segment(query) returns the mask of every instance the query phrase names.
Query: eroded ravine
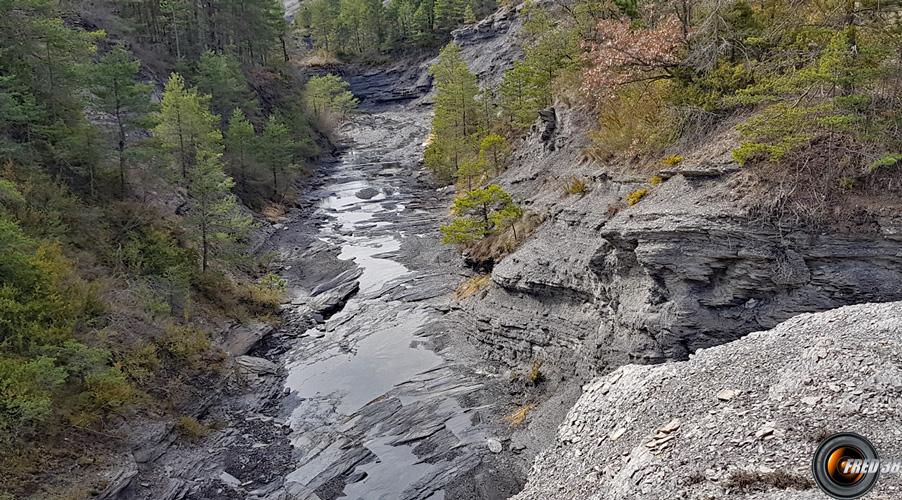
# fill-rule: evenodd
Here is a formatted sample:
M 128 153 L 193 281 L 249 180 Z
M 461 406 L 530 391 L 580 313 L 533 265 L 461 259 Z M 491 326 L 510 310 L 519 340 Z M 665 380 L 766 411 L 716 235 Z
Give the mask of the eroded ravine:
M 493 432 L 484 414 L 490 411 L 481 392 L 487 377 L 461 362 L 463 357 L 436 340 L 448 332 L 441 316 L 448 310 L 448 295 L 458 280 L 448 259 L 433 258 L 443 253 L 434 231 L 449 201 L 427 183 L 419 166 L 428 120 L 424 110 L 395 108 L 359 115 L 343 128 L 347 149 L 339 155 L 321 188 L 310 196 L 316 206 L 312 217 L 290 223 L 273 238 L 274 249 L 281 255 L 293 300 L 287 315 L 313 315 L 315 324 L 299 334 L 284 357 L 287 374 L 285 386 L 289 392 L 282 405 L 290 424 L 296 467 L 285 479 L 289 491 L 313 492 L 320 498 L 445 498 L 445 488 L 479 464 Z M 314 233 L 305 245 L 299 246 L 291 231 Z M 334 268 L 332 273 L 309 272 L 311 264 Z M 324 302 L 335 306 L 321 315 Z

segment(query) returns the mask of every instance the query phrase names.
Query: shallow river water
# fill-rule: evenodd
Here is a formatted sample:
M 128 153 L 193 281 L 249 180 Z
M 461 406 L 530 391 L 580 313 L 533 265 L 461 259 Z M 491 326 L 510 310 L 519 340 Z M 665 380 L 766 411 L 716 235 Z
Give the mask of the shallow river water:
M 421 293 L 423 269 L 409 269 L 399 251 L 403 245 L 438 245 L 433 234 L 439 210 L 407 207 L 422 205 L 423 187 L 411 187 L 426 131 L 423 112 L 399 111 L 361 116 L 344 130 L 350 141 L 321 190 L 317 205 L 316 243 L 337 250 L 337 259 L 351 261 L 357 268 L 359 289 L 338 312 L 301 335 L 287 357 L 291 441 L 295 449 L 297 468 L 286 478 L 323 498 L 445 498 L 444 486 L 479 461 L 479 455 L 486 453 L 488 431 L 477 414 L 482 408 L 469 395 L 483 386 L 478 376 L 433 351 L 433 339 L 442 313 L 426 301 L 402 299 L 404 295 Z M 437 280 L 450 284 L 456 278 L 450 274 Z

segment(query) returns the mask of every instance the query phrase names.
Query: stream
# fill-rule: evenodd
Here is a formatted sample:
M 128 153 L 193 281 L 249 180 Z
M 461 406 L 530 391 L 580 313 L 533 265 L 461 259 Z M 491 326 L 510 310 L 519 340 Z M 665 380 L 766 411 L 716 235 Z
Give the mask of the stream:
M 496 447 L 490 419 L 492 403 L 483 389 L 489 374 L 476 371 L 469 354 L 448 339 L 450 327 L 442 319 L 451 307 L 448 297 L 460 280 L 453 253 L 435 239 L 451 197 L 430 186 L 419 164 L 428 128 L 428 114 L 422 109 L 397 107 L 358 115 L 342 129 L 347 147 L 328 168 L 320 188 L 309 195 L 314 216 L 289 222 L 272 240 L 287 271 L 294 315 L 313 314 L 315 323 L 298 334 L 284 356 L 286 371 L 283 411 L 290 426 L 295 468 L 285 479 L 289 490 L 327 499 L 443 499 L 449 487 L 460 489 L 459 483 Z

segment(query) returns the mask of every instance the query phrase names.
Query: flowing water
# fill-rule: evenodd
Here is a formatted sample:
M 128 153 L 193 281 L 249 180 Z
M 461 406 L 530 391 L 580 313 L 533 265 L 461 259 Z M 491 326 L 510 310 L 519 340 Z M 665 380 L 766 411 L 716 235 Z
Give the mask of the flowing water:
M 452 275 L 408 268 L 401 245 L 435 247 L 434 228 L 445 200 L 439 199 L 435 207 L 423 208 L 423 196 L 437 197 L 433 189 L 414 183 L 427 129 L 422 111 L 390 111 L 358 117 L 345 131 L 351 142 L 319 192 L 316 213 L 316 246 L 338 249 L 337 259 L 351 261 L 357 267 L 359 290 L 336 314 L 305 332 L 287 356 L 290 421 L 297 468 L 286 478 L 323 498 L 444 498 L 444 486 L 480 462 L 480 456 L 485 454 L 488 432 L 479 413 L 483 408 L 472 395 L 482 387 L 480 376 L 433 351 L 433 338 L 442 315 L 425 297 L 442 295 L 454 281 Z

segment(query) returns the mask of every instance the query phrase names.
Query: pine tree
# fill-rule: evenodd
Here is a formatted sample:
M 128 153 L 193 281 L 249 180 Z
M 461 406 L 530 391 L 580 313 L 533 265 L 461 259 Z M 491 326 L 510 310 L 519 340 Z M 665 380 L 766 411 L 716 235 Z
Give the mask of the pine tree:
M 340 77 L 333 74 L 311 77 L 304 88 L 304 98 L 308 109 L 314 116 L 319 117 L 328 114 L 343 116 L 355 109 L 359 102 L 349 90 L 349 84 Z
M 482 159 L 491 165 L 496 176 L 500 174 L 504 163 L 510 153 L 510 147 L 506 139 L 501 135 L 492 133 L 484 137 L 480 142 L 480 149 L 479 154 Z
M 472 7 L 472 3 L 467 3 L 464 11 L 463 16 L 464 23 L 469 24 L 474 24 L 478 21 Z
M 256 104 L 250 96 L 247 82 L 241 70 L 239 62 L 232 56 L 206 51 L 201 57 L 197 64 L 196 78 L 198 91 L 203 94 L 211 96 L 211 104 L 213 112 L 221 116 L 223 120 L 232 115 L 233 111 L 238 108 L 248 112 L 256 108 Z
M 191 171 L 188 193 L 192 201 L 186 221 L 196 229 L 199 239 L 202 271 L 207 272 L 212 253 L 224 249 L 239 239 L 250 225 L 251 219 L 241 213 L 237 200 L 231 190 L 234 184 L 233 179 L 224 173 L 221 160 L 221 153 L 213 151 L 201 150 L 197 152 L 196 167 Z
M 486 174 L 487 164 L 483 158 L 479 157 L 473 157 L 463 162 L 457 172 L 457 177 L 466 181 L 467 190 L 473 190 L 473 180 L 481 178 Z
M 126 153 L 128 133 L 139 126 L 139 121 L 150 108 L 149 92 L 153 89 L 151 85 L 135 81 L 141 64 L 124 49 L 117 46 L 97 62 L 94 68 L 92 92 L 96 96 L 99 109 L 111 115 L 115 123 L 117 131 L 116 138 L 118 158 L 119 181 L 120 197 L 124 198 L 126 190 Z
M 541 109 L 540 98 L 536 95 L 540 92 L 541 86 L 537 84 L 537 71 L 523 61 L 515 61 L 511 69 L 504 73 L 499 89 L 500 105 L 505 120 L 511 132 L 520 132 L 529 128 L 537 117 L 537 112 Z
M 230 117 L 227 131 L 225 135 L 225 143 L 226 153 L 233 172 L 237 172 L 238 180 L 239 184 L 244 185 L 246 182 L 248 169 L 253 159 L 253 155 L 257 144 L 254 127 L 248 120 L 240 109 L 235 109 Z
M 427 165 L 436 173 L 447 180 L 455 175 L 461 164 L 476 155 L 476 136 L 479 132 L 479 105 L 475 98 L 480 93 L 474 73 L 470 72 L 460 53 L 460 49 L 455 43 L 449 43 L 441 52 L 437 61 L 430 69 L 430 73 L 434 78 L 436 93 L 432 128 L 433 140 L 429 147 L 433 150 L 427 155 Z
M 495 183 L 482 189 L 476 189 L 468 192 L 454 201 L 451 211 L 454 218 L 452 222 L 440 228 L 444 243 L 466 245 L 477 241 L 509 226 L 522 215 L 522 210 L 513 200 L 511 196 Z
M 199 151 L 221 152 L 222 134 L 218 128 L 219 118 L 209 112 L 209 96 L 200 95 L 195 88 L 188 89 L 182 76 L 174 72 L 166 83 L 156 126 L 153 130 L 153 135 L 170 155 L 174 156 L 182 177 L 187 180 Z
M 289 128 L 281 118 L 274 115 L 269 118 L 260 141 L 260 162 L 271 171 L 272 177 L 273 196 L 277 197 L 281 193 L 279 189 L 279 178 L 291 173 L 297 168 L 293 163 L 294 150 L 297 146 L 292 137 Z

